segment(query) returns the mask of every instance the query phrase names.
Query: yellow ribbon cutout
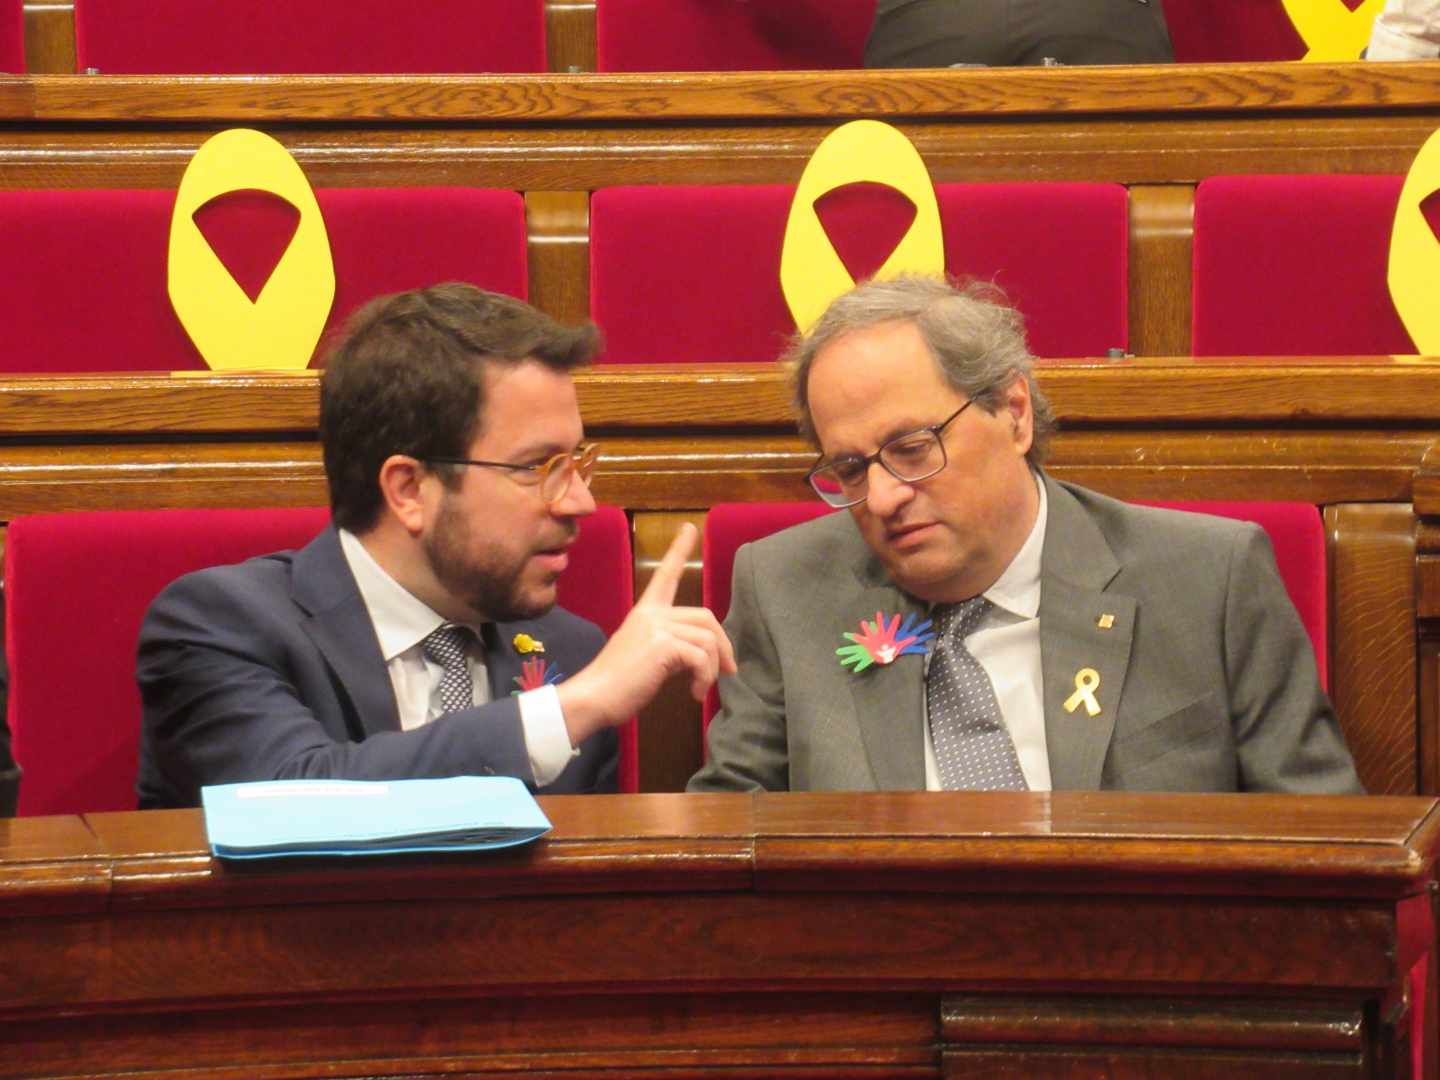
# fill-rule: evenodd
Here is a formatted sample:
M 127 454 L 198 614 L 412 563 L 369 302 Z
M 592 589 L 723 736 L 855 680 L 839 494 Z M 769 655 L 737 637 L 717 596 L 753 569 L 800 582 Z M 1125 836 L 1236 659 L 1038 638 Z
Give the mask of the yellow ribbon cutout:
M 1436 131 L 1423 144 L 1408 173 L 1398 201 L 1391 236 L 1388 265 L 1388 286 L 1393 305 L 1421 355 L 1440 356 L 1440 244 L 1421 211 L 1423 202 L 1440 188 L 1440 131 Z
M 514 636 L 512 643 L 517 652 L 523 655 L 534 653 L 545 653 L 544 643 L 524 633 L 519 633 Z
M 1100 683 L 1099 673 L 1094 668 L 1082 668 L 1075 676 L 1075 692 L 1062 704 L 1067 713 L 1073 713 L 1082 702 L 1089 716 L 1097 716 L 1103 711 L 1094 694 Z
M 200 147 L 185 170 L 176 198 L 169 237 L 168 292 L 177 316 L 206 363 L 214 370 L 306 370 L 334 302 L 335 278 L 327 231 L 313 192 L 300 167 L 280 143 L 259 131 L 233 128 L 211 137 Z M 238 190 L 258 190 L 276 195 L 297 208 L 301 217 L 291 242 L 253 303 L 213 251 L 194 221 L 195 212 L 214 198 Z
M 780 260 L 781 288 L 798 329 L 807 331 L 834 300 L 856 285 L 830 240 L 814 207 L 826 193 L 854 182 L 875 182 L 894 188 L 910 199 L 917 211 L 910 227 L 875 275 L 876 280 L 908 273 L 944 275 L 945 261 L 939 211 L 933 184 L 919 153 L 901 131 L 875 120 L 856 120 L 838 127 L 821 142 L 804 170 L 791 205 Z
M 1353 11 L 1341 0 L 1283 0 L 1283 5 L 1290 20 L 1304 41 L 1308 51 L 1301 59 L 1306 62 L 1357 61 L 1370 40 L 1373 22 L 1383 6 L 1385 0 L 1365 0 Z

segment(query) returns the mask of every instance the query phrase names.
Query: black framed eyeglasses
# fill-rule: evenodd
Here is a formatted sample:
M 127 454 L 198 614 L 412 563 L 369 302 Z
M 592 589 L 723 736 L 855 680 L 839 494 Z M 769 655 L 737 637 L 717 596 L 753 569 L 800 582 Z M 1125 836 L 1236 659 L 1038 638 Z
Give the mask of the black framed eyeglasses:
M 540 463 L 526 464 L 445 457 L 431 457 L 425 459 L 428 463 L 495 468 L 535 478 L 529 481 L 516 481 L 538 487 L 541 497 L 548 503 L 558 502 L 569 489 L 572 477 L 578 476 L 582 483 L 588 485 L 599 456 L 599 448 L 596 443 L 583 444 L 572 451 L 561 452 Z
M 805 477 L 819 497 L 832 507 L 843 508 L 859 504 L 867 498 L 870 468 L 877 462 L 892 476 L 904 483 L 915 483 L 930 478 L 944 469 L 949 461 L 941 435 L 975 400 L 970 399 L 941 423 L 895 436 L 869 456 L 847 457 L 817 464 Z

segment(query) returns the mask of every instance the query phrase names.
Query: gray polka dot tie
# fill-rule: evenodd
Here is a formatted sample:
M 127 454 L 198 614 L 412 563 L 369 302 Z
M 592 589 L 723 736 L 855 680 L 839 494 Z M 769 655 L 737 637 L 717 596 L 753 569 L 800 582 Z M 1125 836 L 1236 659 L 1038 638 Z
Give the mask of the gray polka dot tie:
M 960 604 L 938 606 L 934 612 L 937 636 L 926 679 L 927 709 L 941 785 L 946 790 L 1028 790 L 1010 733 L 1006 729 L 990 679 L 980 664 L 963 645 L 964 638 L 975 629 L 991 604 L 983 597 L 975 597 Z
M 468 628 L 452 624 L 445 624 L 428 635 L 423 641 L 424 655 L 442 667 L 439 694 L 442 712 L 447 713 L 472 707 L 474 703 L 474 690 L 467 657 L 468 646 L 474 635 Z

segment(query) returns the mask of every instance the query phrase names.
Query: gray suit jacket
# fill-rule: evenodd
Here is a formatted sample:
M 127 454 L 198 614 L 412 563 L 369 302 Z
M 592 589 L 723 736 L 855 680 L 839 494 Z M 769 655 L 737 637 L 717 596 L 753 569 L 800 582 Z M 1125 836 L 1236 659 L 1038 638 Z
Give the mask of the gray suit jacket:
M 510 644 L 521 631 L 545 643 L 545 659 L 567 677 L 589 663 L 605 642 L 596 626 L 558 607 L 540 618 L 500 624 L 486 656 L 492 702 L 445 715 L 417 729 L 402 732 L 394 692 L 368 611 L 343 555 L 336 530 L 328 528 L 306 547 L 186 575 L 168 587 L 153 603 L 141 628 L 137 674 L 144 709 L 138 788 L 140 808 L 197 806 L 201 785 L 286 778 L 397 779 L 465 775 L 509 775 L 535 786 L 514 691 L 523 660 Z M 618 742 L 612 729 L 593 735 L 543 794 L 616 790 Z
M 1312 648 L 1279 577 L 1265 532 L 1253 524 L 1129 505 L 1047 477 L 1048 518 L 1042 558 L 1040 637 L 1047 750 L 1054 789 L 1348 793 L 1362 791 L 1330 706 L 1318 683 Z M 923 790 L 923 656 L 908 655 L 857 674 L 840 666 L 835 651 L 864 616 L 925 611 L 925 605 L 894 587 L 846 514 L 833 514 L 742 548 L 737 554 L 728 631 L 736 646 L 739 672 L 721 683 L 722 710 L 709 729 L 709 763 L 690 781 L 690 790 Z M 1063 709 L 1083 668 L 1098 671 L 1100 716 Z

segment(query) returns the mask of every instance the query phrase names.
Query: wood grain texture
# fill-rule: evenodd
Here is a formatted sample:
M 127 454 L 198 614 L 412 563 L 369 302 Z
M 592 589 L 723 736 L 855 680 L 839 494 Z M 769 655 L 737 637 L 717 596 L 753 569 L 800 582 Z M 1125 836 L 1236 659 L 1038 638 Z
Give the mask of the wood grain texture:
M 549 71 L 559 73 L 595 72 L 596 67 L 595 0 L 545 0 L 546 45 Z
M 1407 793 L 1415 791 L 1420 780 L 1418 732 L 1395 719 L 1416 716 L 1417 702 L 1414 516 L 1408 504 L 1327 506 L 1324 513 L 1331 558 L 1331 692 L 1362 781 L 1370 793 Z
M 1026 116 L 1058 113 L 1132 115 L 1163 112 L 1179 114 L 1244 111 L 1280 114 L 1325 111 L 1337 114 L 1436 107 L 1435 64 L 1262 64 L 953 70 L 506 75 L 502 76 L 105 76 L 104 84 L 61 76 L 31 76 L 32 110 L 7 120 L 321 120 L 340 115 L 350 120 L 523 122 L 565 120 L 625 120 L 661 116 L 669 120 L 787 119 L 865 116 L 916 119 L 973 115 Z
M 74 30 L 73 0 L 30 0 L 23 5 L 26 67 L 29 75 L 70 74 L 75 73 L 76 57 Z
M 525 197 L 529 275 L 529 302 L 560 322 L 571 324 L 589 319 L 589 198 L 585 192 L 530 192 Z
M 1194 190 L 1190 185 L 1136 185 L 1129 188 L 1129 351 L 1139 356 L 1178 356 L 1190 353 Z

